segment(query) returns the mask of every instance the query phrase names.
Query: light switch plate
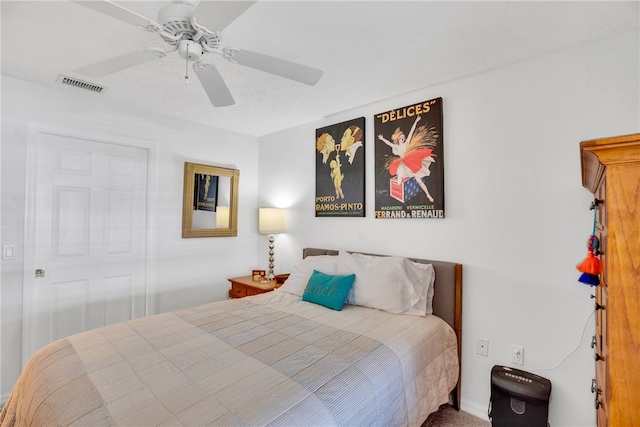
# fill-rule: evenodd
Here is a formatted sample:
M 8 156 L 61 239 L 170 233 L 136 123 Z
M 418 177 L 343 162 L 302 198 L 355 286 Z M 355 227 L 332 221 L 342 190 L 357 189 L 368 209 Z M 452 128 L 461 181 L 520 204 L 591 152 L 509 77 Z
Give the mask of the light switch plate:
M 3 245 L 3 259 L 6 260 L 14 259 L 15 257 L 15 245 Z

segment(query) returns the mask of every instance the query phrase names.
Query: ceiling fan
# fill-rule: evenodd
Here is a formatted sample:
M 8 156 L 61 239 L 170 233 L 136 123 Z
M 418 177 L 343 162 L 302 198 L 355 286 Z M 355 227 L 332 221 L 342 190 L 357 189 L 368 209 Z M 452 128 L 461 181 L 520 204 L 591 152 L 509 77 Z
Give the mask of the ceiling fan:
M 221 47 L 221 32 L 257 1 L 198 1 L 177 0 L 159 10 L 157 22 L 136 13 L 108 0 L 72 0 L 73 2 L 133 25 L 144 30 L 157 33 L 171 48 L 165 49 L 152 47 L 122 55 L 74 70 L 75 72 L 92 77 L 100 78 L 143 63 L 162 58 L 175 51 L 188 62 L 193 61 L 193 69 L 205 90 L 212 104 L 216 107 L 233 105 L 235 102 L 222 77 L 215 66 L 203 60 L 203 56 L 208 53 L 219 54 L 228 61 L 313 86 L 318 82 L 322 75 L 322 71 L 304 65 L 246 50 L 226 47 Z M 188 75 L 184 81 L 188 84 Z

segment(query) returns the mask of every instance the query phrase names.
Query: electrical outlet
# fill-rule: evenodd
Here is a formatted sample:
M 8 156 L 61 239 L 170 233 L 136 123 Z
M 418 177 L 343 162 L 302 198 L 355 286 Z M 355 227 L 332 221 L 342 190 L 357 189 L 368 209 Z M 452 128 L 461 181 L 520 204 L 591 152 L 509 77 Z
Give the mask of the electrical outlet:
M 519 365 L 524 365 L 524 350 L 523 346 L 511 345 L 511 363 Z
M 477 354 L 483 355 L 484 356 L 488 356 L 488 352 L 489 340 L 485 338 L 479 337 L 477 339 Z

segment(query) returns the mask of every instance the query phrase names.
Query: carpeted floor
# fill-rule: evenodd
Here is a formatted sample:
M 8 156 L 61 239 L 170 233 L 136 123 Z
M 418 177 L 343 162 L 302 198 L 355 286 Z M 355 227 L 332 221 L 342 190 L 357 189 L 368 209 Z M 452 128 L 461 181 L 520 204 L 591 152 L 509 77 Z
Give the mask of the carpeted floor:
M 438 412 L 431 414 L 422 426 L 423 427 L 490 427 L 490 422 L 483 420 L 462 411 L 457 411 L 448 405 L 442 405 Z

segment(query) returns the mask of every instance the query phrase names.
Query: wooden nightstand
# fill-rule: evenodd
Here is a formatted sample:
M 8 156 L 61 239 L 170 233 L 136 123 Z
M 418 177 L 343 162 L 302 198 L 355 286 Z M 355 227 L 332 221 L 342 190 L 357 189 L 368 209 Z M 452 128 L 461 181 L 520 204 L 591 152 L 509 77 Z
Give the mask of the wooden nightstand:
M 241 298 L 247 296 L 255 295 L 272 291 L 275 288 L 281 286 L 274 281 L 271 281 L 267 283 L 262 283 L 259 281 L 254 281 L 250 275 L 249 276 L 245 276 L 227 279 L 231 282 L 231 288 L 229 291 L 229 298 Z

